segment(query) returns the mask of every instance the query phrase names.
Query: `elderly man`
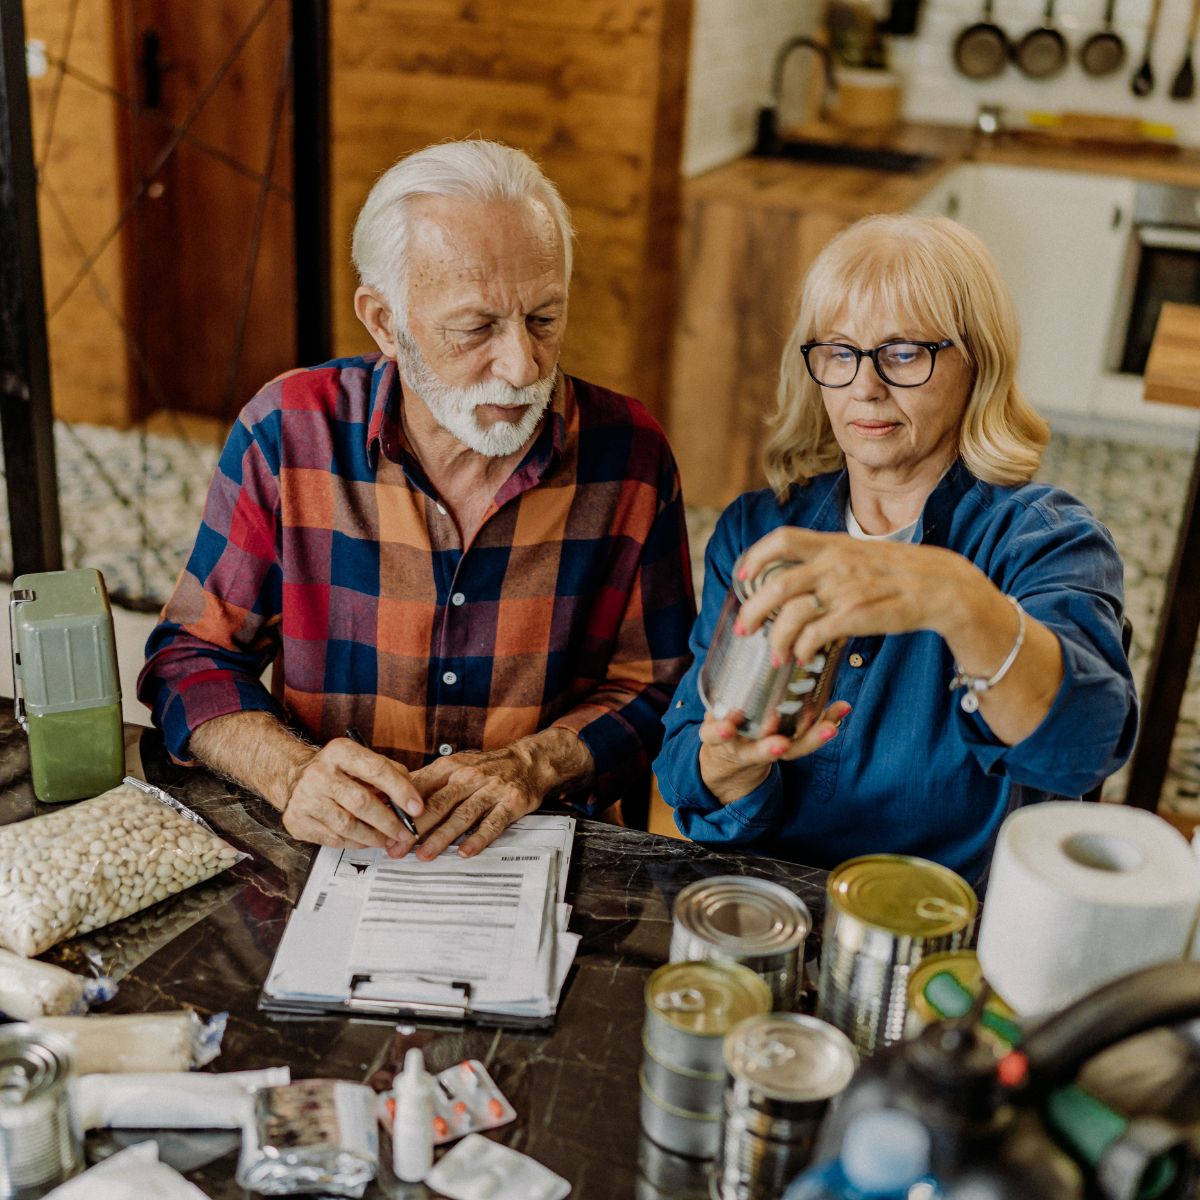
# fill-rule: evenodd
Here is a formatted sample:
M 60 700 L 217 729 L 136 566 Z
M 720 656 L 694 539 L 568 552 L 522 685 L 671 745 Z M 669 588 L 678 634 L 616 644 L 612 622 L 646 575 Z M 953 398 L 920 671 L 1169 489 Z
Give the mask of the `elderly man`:
M 694 607 L 677 470 L 661 430 L 637 402 L 558 372 L 572 262 L 571 222 L 558 192 L 526 154 L 478 139 L 432 146 L 399 162 L 376 182 L 355 224 L 353 255 L 361 280 L 354 307 L 380 352 L 290 373 L 268 384 L 244 409 L 221 455 L 191 558 L 149 642 L 139 689 L 176 760 L 199 762 L 266 797 L 294 837 L 330 846 L 386 846 L 389 854 L 433 858 L 467 831 L 458 853 L 474 855 L 516 819 L 553 796 L 597 812 L 643 785 L 661 737 L 660 718 L 685 667 Z M 274 659 L 272 692 L 259 680 Z M 408 833 L 397 809 L 412 818 L 417 834 Z

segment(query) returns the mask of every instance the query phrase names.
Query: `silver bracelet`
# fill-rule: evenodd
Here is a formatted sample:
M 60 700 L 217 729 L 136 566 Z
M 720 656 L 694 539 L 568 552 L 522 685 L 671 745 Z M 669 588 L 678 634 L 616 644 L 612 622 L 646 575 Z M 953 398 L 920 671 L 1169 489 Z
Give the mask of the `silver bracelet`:
M 1010 670 L 1022 648 L 1025 636 L 1026 624 L 1024 610 L 1015 597 L 1006 594 L 1005 598 L 1015 607 L 1018 620 L 1017 633 L 1012 647 L 996 672 L 989 677 L 969 675 L 958 663 L 954 663 L 955 674 L 949 685 L 951 692 L 963 686 L 967 689 L 960 700 L 960 706 L 966 713 L 975 713 L 979 707 L 978 695 L 987 691 L 1000 682 Z

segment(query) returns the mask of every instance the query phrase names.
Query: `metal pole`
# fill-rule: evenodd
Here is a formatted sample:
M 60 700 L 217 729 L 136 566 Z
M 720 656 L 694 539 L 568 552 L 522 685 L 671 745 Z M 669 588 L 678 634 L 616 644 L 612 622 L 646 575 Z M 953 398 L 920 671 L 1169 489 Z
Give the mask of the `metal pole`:
M 328 0 L 291 0 L 293 63 L 292 101 L 293 113 L 293 192 L 296 301 L 296 339 L 297 363 L 316 364 L 332 357 L 332 334 L 329 260 L 330 248 L 329 219 L 329 11 Z
M 25 35 L 22 2 L 0 2 L 0 417 L 6 477 L 14 575 L 62 568 L 62 554 L 53 433 L 53 422 L 37 208 L 37 187 L 25 62 Z

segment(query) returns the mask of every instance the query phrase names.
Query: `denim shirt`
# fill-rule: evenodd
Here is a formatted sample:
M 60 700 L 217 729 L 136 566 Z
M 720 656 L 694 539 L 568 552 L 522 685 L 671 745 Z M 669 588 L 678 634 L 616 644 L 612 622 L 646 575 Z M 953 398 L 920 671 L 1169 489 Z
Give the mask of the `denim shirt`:
M 704 715 L 696 684 L 738 554 L 776 527 L 787 525 L 840 532 L 849 488 L 845 471 L 816 477 L 780 504 L 768 489 L 743 495 L 722 514 L 708 546 L 702 607 L 690 641 L 696 662 L 681 682 L 665 718 L 666 738 L 654 770 L 681 832 L 698 843 L 741 848 L 828 869 L 857 854 L 908 853 L 943 863 L 976 884 L 985 876 L 998 827 L 1011 808 L 1053 796 L 1079 797 L 1118 768 L 1132 752 L 1137 720 L 1136 694 L 1120 639 L 1123 594 L 1122 563 L 1109 533 L 1082 503 L 1060 490 L 1034 483 L 1008 488 L 979 481 L 959 461 L 942 479 L 926 503 L 915 541 L 960 552 L 1059 638 L 1064 678 L 1045 719 L 1018 745 L 1006 746 L 993 735 L 980 713 L 966 714 L 949 686 L 953 655 L 941 637 L 932 631 L 850 639 L 832 693 L 853 707 L 836 738 L 805 758 L 773 764 L 766 780 L 750 794 L 723 807 L 701 780 L 698 730 Z

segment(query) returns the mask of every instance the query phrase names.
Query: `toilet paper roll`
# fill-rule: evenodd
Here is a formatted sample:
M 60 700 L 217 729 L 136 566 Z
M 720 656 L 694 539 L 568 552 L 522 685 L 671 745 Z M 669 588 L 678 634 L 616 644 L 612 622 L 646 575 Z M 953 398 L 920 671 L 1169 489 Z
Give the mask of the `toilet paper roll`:
M 1004 1000 L 1022 1017 L 1041 1016 L 1061 1008 L 1101 985 L 1128 972 L 1187 954 L 1200 902 L 1200 869 L 1185 838 L 1165 821 L 1145 811 L 1117 805 L 1073 802 L 1048 802 L 1018 810 L 1007 818 L 999 832 L 980 929 L 978 956 L 987 980 Z

